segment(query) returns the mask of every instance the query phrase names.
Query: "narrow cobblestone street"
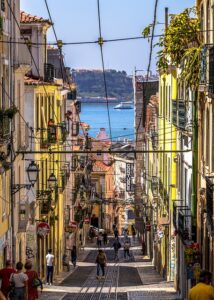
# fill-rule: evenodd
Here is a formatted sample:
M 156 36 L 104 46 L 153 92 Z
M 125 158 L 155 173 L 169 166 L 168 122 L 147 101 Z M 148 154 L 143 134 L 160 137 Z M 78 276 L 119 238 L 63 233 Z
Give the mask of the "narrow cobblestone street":
M 53 286 L 45 286 L 44 291 L 41 296 L 41 300 L 54 299 L 68 300 L 99 299 L 111 299 L 125 300 L 156 299 L 179 299 L 179 298 L 173 287 L 172 283 L 164 281 L 158 273 L 154 269 L 151 262 L 148 258 L 141 255 L 141 250 L 136 241 L 131 251 L 132 257 L 128 260 L 123 259 L 123 250 L 119 250 L 119 261 L 114 261 L 114 250 L 108 246 L 105 250 L 108 261 L 108 266 L 106 272 L 106 276 L 104 280 L 96 280 L 96 267 L 94 262 L 97 254 L 97 250 L 95 246 L 91 247 L 86 247 L 80 254 L 80 259 L 75 270 L 72 268 L 69 274 L 65 272 L 56 278 Z

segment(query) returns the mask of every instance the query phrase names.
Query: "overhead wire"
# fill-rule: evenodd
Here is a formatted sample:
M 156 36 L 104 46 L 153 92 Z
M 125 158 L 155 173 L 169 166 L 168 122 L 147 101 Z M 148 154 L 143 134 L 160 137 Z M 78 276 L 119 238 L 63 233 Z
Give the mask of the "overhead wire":
M 143 36 L 129 37 L 110 39 L 103 39 L 103 43 L 118 42 L 122 41 L 139 40 L 144 39 L 148 39 L 152 38 L 152 35 L 150 35 L 146 37 Z M 63 42 L 62 43 L 63 46 L 75 45 L 94 44 L 99 44 L 99 40 L 95 40 L 97 41 L 91 41 Z M 57 46 L 57 43 L 55 42 L 42 43 L 40 42 L 32 42 L 31 44 L 34 46 Z M 2 40 L 1 39 L 1 43 L 12 44 L 18 44 L 25 45 L 25 42 L 18 41 Z M 214 30 L 214 29 L 208 29 L 204 30 L 201 30 L 185 32 L 186 33 L 180 32 L 181 36 L 183 34 L 194 32 L 193 33 L 197 32 L 200 33 L 213 32 Z M 153 35 L 154 38 L 158 38 L 166 36 L 170 36 L 174 34 L 167 33 L 165 34 L 159 34 Z M 209 44 L 212 45 L 214 44 Z
M 97 8 L 98 16 L 99 34 L 99 43 L 101 55 L 102 66 L 103 76 L 104 83 L 105 95 L 107 108 L 108 120 L 109 129 L 110 139 L 112 142 L 112 135 L 111 122 L 110 113 L 109 104 L 108 95 L 107 84 L 106 80 L 105 67 L 103 51 L 103 41 L 101 27 L 101 21 L 100 6 L 100 2 L 101 1 L 97 0 Z
M 150 43 L 149 60 L 147 70 L 146 82 L 150 81 L 149 80 L 149 76 L 151 64 L 152 55 L 153 51 L 153 45 L 155 29 L 157 15 L 158 1 L 159 0 L 155 0 L 154 13 L 153 21 L 152 26 L 152 33 Z M 140 117 L 138 121 L 138 125 L 136 131 L 136 144 L 137 146 L 138 138 L 138 131 L 140 127 L 143 120 L 143 113 L 142 111 Z M 145 91 L 146 85 L 145 88 L 143 86 L 143 95 L 145 95 Z M 145 101 L 145 99 L 142 100 Z
M 62 52 L 62 48 L 63 44 L 61 40 L 58 40 L 57 34 L 56 31 L 52 17 L 49 6 L 47 0 L 43 0 L 45 1 L 45 5 L 48 13 L 49 18 L 52 24 L 52 27 L 54 34 L 56 42 L 56 44 L 58 48 L 60 56 L 60 60 L 59 58 L 60 63 L 61 75 L 64 82 L 66 81 L 66 82 L 69 86 L 70 91 L 72 92 L 72 90 L 71 86 L 70 81 L 66 72 L 64 72 L 65 69 L 64 64 L 64 60 Z M 80 124 L 80 126 L 84 135 L 85 136 L 86 136 L 85 131 L 81 123 L 80 115 L 78 110 L 76 110 Z M 66 79 L 65 81 L 64 75 L 65 74 Z

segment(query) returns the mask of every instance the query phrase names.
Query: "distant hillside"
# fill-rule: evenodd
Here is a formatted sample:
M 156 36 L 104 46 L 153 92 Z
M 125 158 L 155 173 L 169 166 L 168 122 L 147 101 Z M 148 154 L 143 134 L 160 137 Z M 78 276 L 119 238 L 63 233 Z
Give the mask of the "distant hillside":
M 105 97 L 104 83 L 103 78 L 103 74 L 101 70 L 72 70 L 73 75 L 77 84 L 78 96 L 83 97 Z M 106 70 L 106 77 L 108 97 L 112 98 L 116 98 L 120 100 L 133 100 L 133 91 L 132 78 L 127 75 L 125 71 Z

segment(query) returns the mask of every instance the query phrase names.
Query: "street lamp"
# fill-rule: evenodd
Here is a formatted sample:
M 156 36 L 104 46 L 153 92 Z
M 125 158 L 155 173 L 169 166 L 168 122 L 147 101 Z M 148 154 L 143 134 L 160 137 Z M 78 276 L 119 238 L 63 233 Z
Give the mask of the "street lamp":
M 11 191 L 12 195 L 16 194 L 18 192 L 22 189 L 25 188 L 29 190 L 30 190 L 31 187 L 33 187 L 37 180 L 38 179 L 39 169 L 38 165 L 33 161 L 29 164 L 29 165 L 27 169 L 26 170 L 30 184 L 12 184 L 12 189 Z
M 54 173 L 52 172 L 49 177 L 47 181 L 48 181 L 48 185 L 51 191 L 52 191 L 56 188 L 57 184 L 57 179 Z
M 29 181 L 32 185 L 33 187 L 36 182 L 38 178 L 39 172 L 40 171 L 38 165 L 33 161 L 31 161 L 31 162 L 27 168 L 26 172 L 27 172 L 28 177 Z

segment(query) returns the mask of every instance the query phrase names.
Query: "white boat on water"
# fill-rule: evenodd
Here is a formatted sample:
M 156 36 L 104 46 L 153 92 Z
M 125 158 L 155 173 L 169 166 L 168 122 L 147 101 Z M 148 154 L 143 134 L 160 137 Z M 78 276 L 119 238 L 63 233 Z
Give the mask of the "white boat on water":
M 133 102 L 129 101 L 125 102 L 121 102 L 117 105 L 113 108 L 115 109 L 133 109 Z

